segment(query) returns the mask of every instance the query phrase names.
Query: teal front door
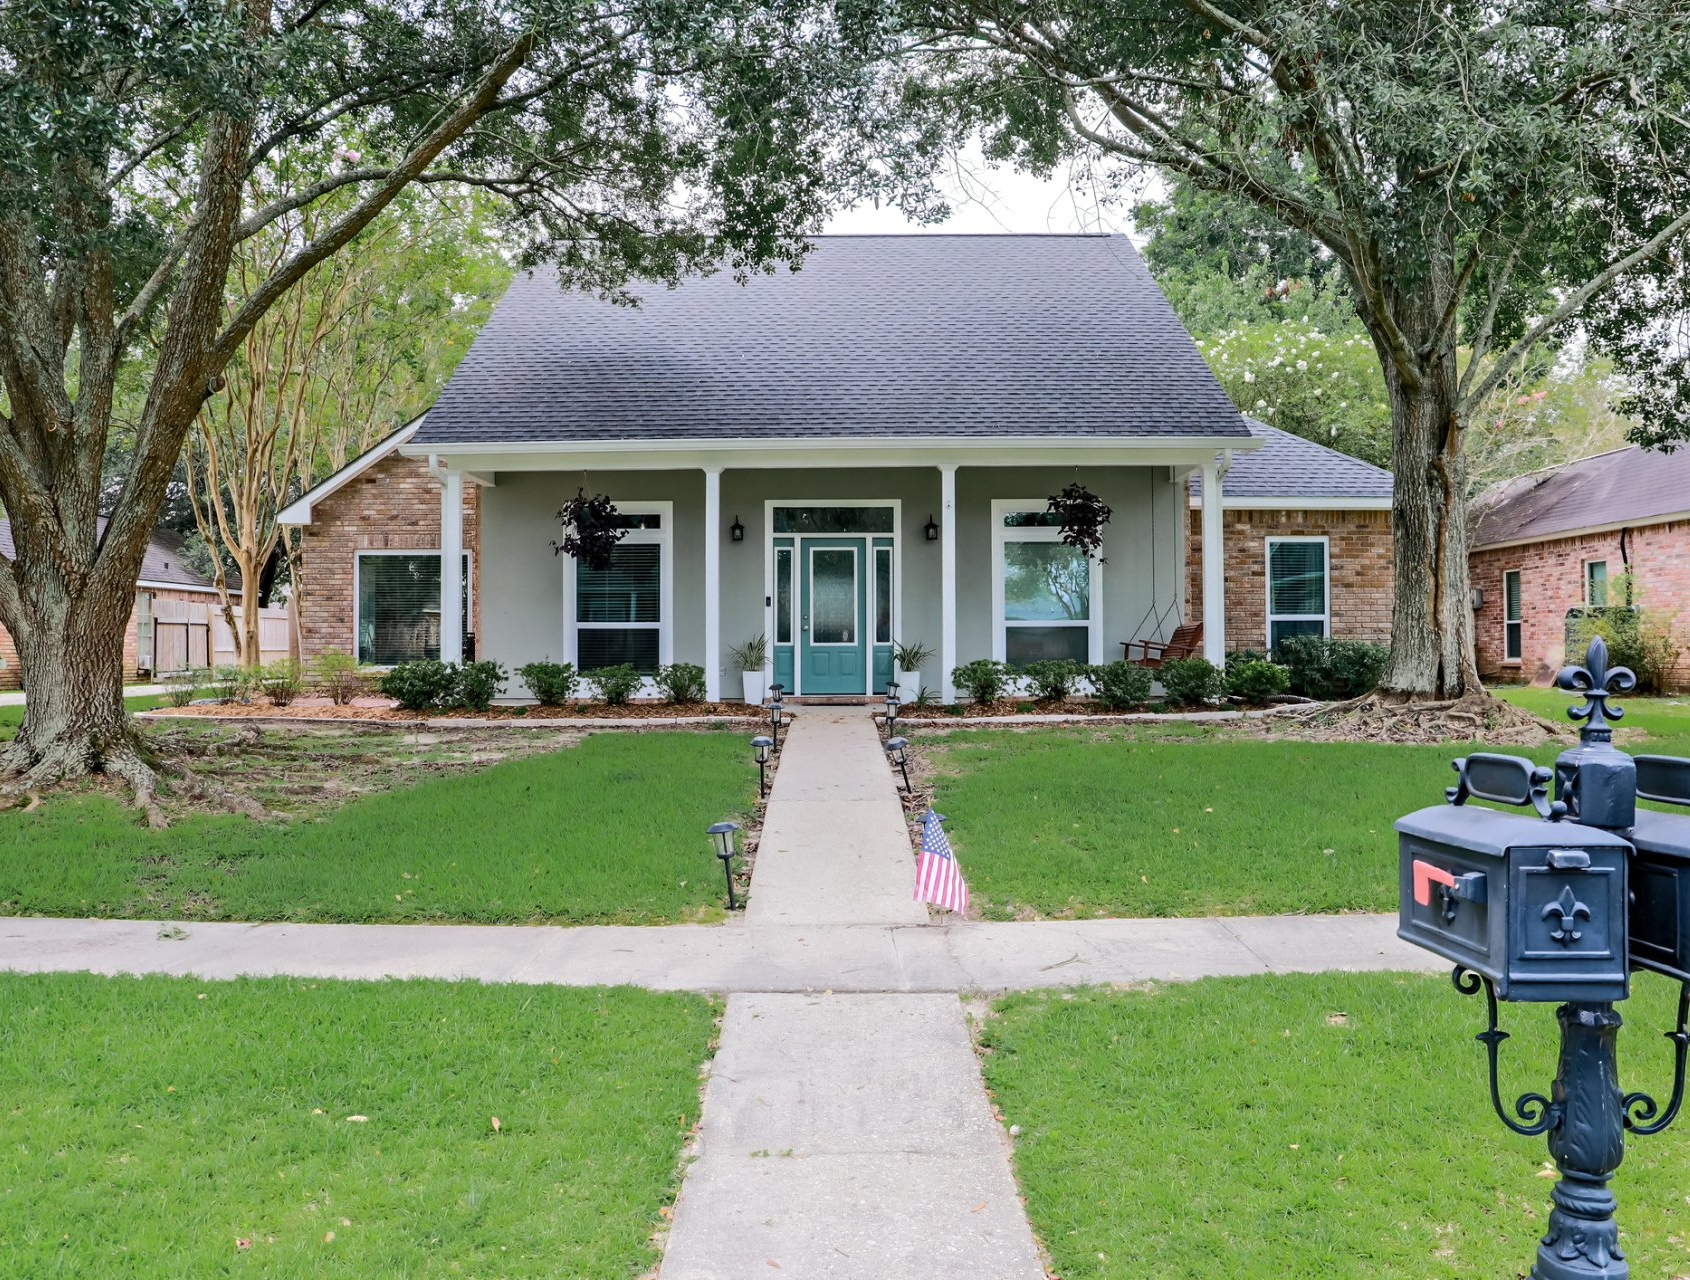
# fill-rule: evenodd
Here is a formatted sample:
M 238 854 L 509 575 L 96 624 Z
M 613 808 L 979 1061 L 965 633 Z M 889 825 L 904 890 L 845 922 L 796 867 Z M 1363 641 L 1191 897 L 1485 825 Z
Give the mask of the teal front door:
M 804 695 L 863 694 L 868 690 L 866 667 L 867 639 L 864 623 L 867 595 L 866 539 L 861 538 L 829 537 L 800 539 L 801 575 L 799 658 L 801 666 L 800 690 Z

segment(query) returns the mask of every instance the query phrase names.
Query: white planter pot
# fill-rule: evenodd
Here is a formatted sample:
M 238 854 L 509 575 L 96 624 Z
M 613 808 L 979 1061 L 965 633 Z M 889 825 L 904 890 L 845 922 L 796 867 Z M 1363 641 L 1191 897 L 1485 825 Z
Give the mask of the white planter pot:
M 921 685 L 921 673 L 917 671 L 906 671 L 894 668 L 893 677 L 899 691 L 900 698 L 904 704 L 912 704 L 919 696 Z
M 742 671 L 744 701 L 751 704 L 760 705 L 766 701 L 768 691 L 769 677 L 767 671 Z

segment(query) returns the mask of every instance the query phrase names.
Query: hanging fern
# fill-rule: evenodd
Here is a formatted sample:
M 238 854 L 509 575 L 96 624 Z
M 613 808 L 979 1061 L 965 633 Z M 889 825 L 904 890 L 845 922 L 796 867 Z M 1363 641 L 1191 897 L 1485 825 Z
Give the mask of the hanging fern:
M 1111 519 L 1112 509 L 1076 480 L 1066 486 L 1060 493 L 1048 499 L 1048 512 L 1058 517 L 1062 542 L 1102 561 L 1097 554 L 1102 546 L 1104 527 Z
M 565 503 L 557 515 L 564 529 L 561 543 L 554 543 L 554 552 L 569 554 L 582 564 L 597 570 L 610 568 L 612 549 L 625 537 L 626 529 L 621 526 L 618 509 L 606 495 L 600 494 L 589 497 L 579 488 L 577 495 Z

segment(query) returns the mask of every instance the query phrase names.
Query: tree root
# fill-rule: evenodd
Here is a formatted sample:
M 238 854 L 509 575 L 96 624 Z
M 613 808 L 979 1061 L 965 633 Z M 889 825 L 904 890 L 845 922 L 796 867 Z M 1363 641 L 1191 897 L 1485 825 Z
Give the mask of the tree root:
M 1377 690 L 1349 701 L 1288 714 L 1284 719 L 1298 724 L 1302 735 L 1315 740 L 1402 743 L 1440 743 L 1454 741 L 1479 741 L 1494 745 L 1528 746 L 1570 739 L 1569 729 L 1521 709 L 1481 689 L 1473 689 L 1456 699 L 1429 699 Z

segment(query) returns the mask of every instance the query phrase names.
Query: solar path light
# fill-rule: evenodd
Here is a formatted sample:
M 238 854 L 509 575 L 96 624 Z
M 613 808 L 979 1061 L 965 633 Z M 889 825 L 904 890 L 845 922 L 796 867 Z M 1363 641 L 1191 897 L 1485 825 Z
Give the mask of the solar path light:
M 885 719 L 888 738 L 892 736 L 901 701 L 896 683 L 888 683 L 885 694 Z
M 769 761 L 773 744 L 773 739 L 766 735 L 757 735 L 751 739 L 750 744 L 754 750 L 756 761 L 758 765 L 760 778 L 760 797 L 767 799 L 766 767 Z
M 892 762 L 900 768 L 906 793 L 910 792 L 911 788 L 907 770 L 907 739 L 902 737 L 892 737 L 885 743 L 885 748 Z
M 779 736 L 784 710 L 784 706 L 777 692 L 766 705 L 769 712 L 771 729 L 771 743 L 774 750 L 779 750 Z
M 730 822 L 720 822 L 709 827 L 707 831 L 715 843 L 715 853 L 723 864 L 728 894 L 728 908 L 731 912 L 737 908 L 731 865 L 735 852 L 735 833 L 739 829 L 737 824 Z

